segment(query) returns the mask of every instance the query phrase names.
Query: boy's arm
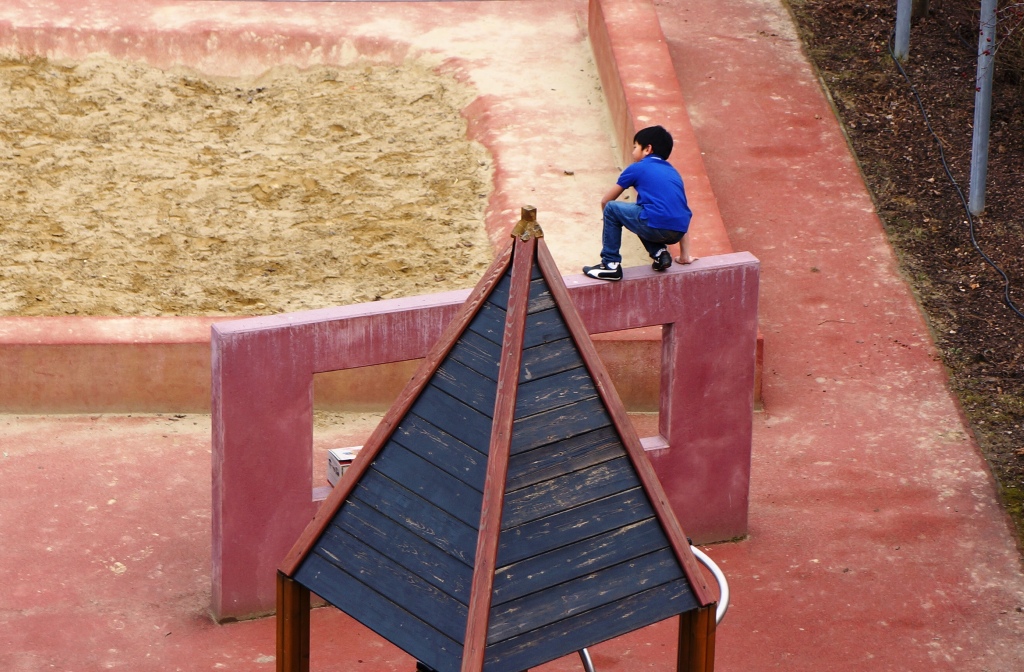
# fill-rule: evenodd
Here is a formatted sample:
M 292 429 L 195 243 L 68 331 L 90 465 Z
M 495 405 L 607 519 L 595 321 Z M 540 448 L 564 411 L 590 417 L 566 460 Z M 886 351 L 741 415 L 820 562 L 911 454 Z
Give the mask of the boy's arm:
M 698 258 L 691 255 L 690 248 L 690 237 L 688 231 L 682 238 L 680 242 L 680 256 L 676 258 L 676 262 L 683 264 L 689 264 L 698 259 Z
M 614 200 L 620 196 L 625 189 L 617 184 L 608 191 L 602 199 L 601 204 L 602 212 L 609 201 Z

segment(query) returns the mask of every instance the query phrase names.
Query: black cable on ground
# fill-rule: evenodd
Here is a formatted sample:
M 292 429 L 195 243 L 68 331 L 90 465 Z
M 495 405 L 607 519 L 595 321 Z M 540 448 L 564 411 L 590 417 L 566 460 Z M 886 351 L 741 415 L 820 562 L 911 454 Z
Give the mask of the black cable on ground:
M 1004 284 L 1004 302 L 1019 318 L 1024 319 L 1024 313 L 1012 300 L 1010 292 L 1011 288 L 1009 277 L 981 248 L 976 239 L 974 219 L 971 215 L 968 202 L 952 173 L 946 160 L 942 142 L 933 128 L 921 98 L 905 70 L 895 56 L 893 49 L 894 30 L 890 34 L 887 46 L 889 54 L 900 73 L 907 83 L 916 100 L 929 132 L 933 137 L 938 147 L 941 163 L 945 172 L 961 201 L 969 227 L 969 238 L 973 246 L 985 261 L 1002 277 Z

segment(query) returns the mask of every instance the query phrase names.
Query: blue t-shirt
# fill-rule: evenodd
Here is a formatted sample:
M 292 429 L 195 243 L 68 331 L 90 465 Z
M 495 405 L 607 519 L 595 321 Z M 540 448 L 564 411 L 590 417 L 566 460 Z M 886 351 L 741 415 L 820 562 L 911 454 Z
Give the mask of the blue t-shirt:
M 650 227 L 687 232 L 692 214 L 688 206 L 682 178 L 670 163 L 652 154 L 626 167 L 616 182 L 623 189 L 633 187 L 638 193 L 637 202 L 642 208 L 641 217 Z

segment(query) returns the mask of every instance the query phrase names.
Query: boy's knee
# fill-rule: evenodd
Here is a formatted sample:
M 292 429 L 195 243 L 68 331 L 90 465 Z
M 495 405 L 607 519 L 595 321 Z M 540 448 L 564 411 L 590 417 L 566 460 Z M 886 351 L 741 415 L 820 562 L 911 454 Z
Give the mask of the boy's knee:
M 608 202 L 605 206 L 604 211 L 603 211 L 606 216 L 611 214 L 620 215 L 624 215 L 630 213 L 632 209 L 636 207 L 635 204 L 627 202 L 613 200 Z

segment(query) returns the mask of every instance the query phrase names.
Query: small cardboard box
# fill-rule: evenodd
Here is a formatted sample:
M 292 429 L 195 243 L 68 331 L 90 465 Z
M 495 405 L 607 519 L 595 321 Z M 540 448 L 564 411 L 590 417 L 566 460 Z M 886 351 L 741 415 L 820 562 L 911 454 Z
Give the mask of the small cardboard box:
M 361 450 L 361 446 L 330 449 L 328 452 L 328 464 L 327 475 L 328 481 L 332 487 L 336 485 Z

